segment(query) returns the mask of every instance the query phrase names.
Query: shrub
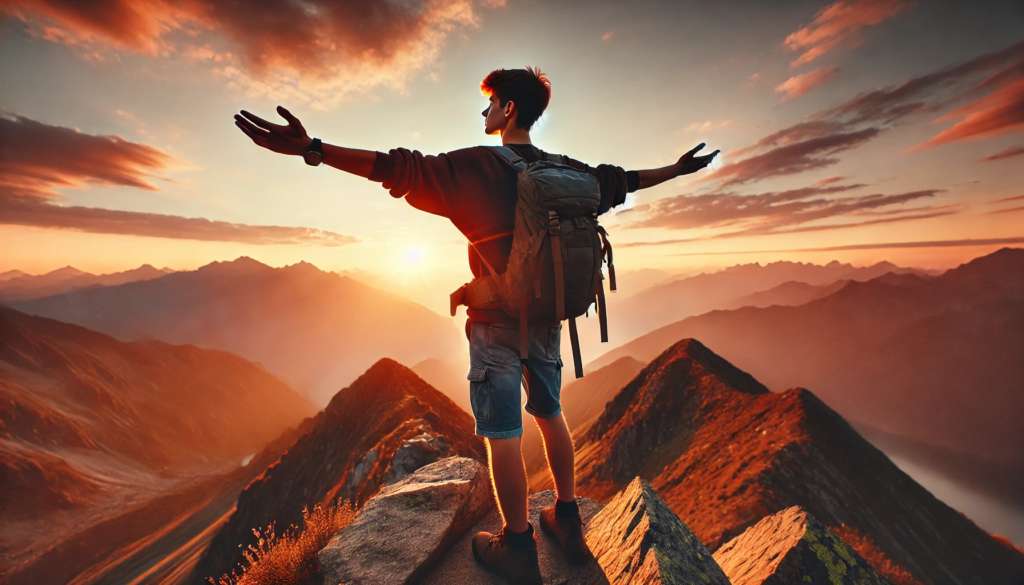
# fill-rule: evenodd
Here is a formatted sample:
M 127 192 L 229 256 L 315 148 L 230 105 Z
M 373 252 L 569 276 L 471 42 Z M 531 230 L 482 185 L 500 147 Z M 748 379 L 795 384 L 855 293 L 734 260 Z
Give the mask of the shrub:
M 348 525 L 356 514 L 348 500 L 324 509 L 317 504 L 311 513 L 305 506 L 303 512 L 303 526 L 301 530 L 293 525 L 279 537 L 275 535 L 273 522 L 264 531 L 253 529 L 257 539 L 257 545 L 250 545 L 243 553 L 248 565 L 240 564 L 241 574 L 233 569 L 231 575 L 223 575 L 218 582 L 211 577 L 206 578 L 213 585 L 299 585 L 322 582 L 319 565 L 316 559 L 317 553 L 325 547 L 331 537 Z

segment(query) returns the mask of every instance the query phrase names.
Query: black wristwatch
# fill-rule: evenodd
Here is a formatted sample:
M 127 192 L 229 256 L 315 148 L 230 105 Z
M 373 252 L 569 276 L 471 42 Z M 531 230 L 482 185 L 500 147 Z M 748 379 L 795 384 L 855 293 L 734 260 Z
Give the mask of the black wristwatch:
M 318 138 L 314 138 L 303 154 L 303 158 L 308 165 L 317 166 L 321 164 L 323 160 L 322 141 Z

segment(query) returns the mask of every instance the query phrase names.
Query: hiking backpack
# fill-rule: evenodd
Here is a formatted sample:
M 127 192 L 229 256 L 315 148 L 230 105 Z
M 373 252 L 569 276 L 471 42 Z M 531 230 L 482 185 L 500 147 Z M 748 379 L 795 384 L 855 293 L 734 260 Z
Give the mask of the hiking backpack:
M 520 322 L 520 358 L 528 358 L 528 322 L 560 322 L 568 318 L 576 378 L 583 377 L 576 318 L 587 312 L 590 305 L 596 301 L 602 342 L 608 342 L 606 306 L 603 284 L 602 263 L 607 260 L 611 291 L 616 290 L 612 250 L 605 230 L 596 222 L 601 198 L 599 182 L 592 174 L 570 167 L 562 155 L 547 154 L 535 163 L 528 163 L 508 147 L 488 147 L 517 170 L 517 198 L 512 248 L 505 273 L 499 274 L 471 242 L 488 273 L 476 278 L 451 294 L 451 313 L 454 317 L 457 305 L 464 304 L 472 308 L 500 308 Z

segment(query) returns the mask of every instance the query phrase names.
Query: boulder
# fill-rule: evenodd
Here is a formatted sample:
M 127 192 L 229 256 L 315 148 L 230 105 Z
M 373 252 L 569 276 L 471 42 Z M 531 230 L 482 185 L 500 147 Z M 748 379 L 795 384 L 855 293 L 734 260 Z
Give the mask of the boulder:
M 376 495 L 369 499 L 349 526 L 334 536 L 317 555 L 325 583 L 353 585 L 398 585 L 416 582 L 465 530 L 474 525 L 494 503 L 488 470 L 475 460 L 461 457 L 449 457 L 423 467 L 394 484 L 385 487 Z
M 612 499 L 591 521 L 586 532 L 586 539 L 596 559 L 589 568 L 591 572 L 587 579 L 572 582 L 585 583 L 607 583 L 615 585 L 682 584 L 729 585 L 730 581 L 703 544 L 660 498 L 649 483 L 637 477 Z
M 390 485 L 402 479 L 413 472 L 448 455 L 450 450 L 443 436 L 435 436 L 428 432 L 423 432 L 418 435 L 405 441 L 395 452 L 388 470 L 385 475 L 385 484 Z
M 878 573 L 847 543 L 799 506 L 793 506 L 763 519 L 715 551 L 714 557 L 734 585 L 783 585 L 808 583 L 814 585 L 891 585 L 890 581 Z

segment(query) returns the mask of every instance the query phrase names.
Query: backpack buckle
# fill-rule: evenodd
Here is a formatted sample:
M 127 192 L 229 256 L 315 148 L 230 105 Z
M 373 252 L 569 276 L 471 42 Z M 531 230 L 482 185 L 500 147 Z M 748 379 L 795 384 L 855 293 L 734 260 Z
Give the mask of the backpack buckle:
M 559 234 L 560 232 L 560 222 L 556 212 L 554 211 L 549 211 L 549 232 L 554 235 Z

